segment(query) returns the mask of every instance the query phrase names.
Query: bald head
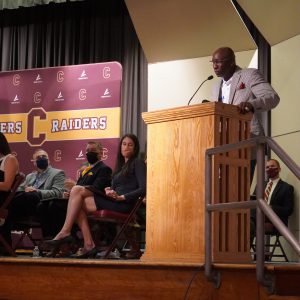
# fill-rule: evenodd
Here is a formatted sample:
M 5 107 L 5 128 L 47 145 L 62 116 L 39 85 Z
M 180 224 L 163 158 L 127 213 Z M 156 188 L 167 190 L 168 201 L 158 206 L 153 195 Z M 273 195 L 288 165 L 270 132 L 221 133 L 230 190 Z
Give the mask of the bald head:
M 227 59 L 235 62 L 235 56 L 234 52 L 231 48 L 227 47 L 221 47 L 214 51 L 213 56 L 216 54 L 217 54 L 224 59 L 226 58 Z
M 221 77 L 226 81 L 231 78 L 234 72 L 236 67 L 235 56 L 234 52 L 231 48 L 227 47 L 221 47 L 214 51 L 212 58 L 213 67 L 215 74 L 219 77 Z

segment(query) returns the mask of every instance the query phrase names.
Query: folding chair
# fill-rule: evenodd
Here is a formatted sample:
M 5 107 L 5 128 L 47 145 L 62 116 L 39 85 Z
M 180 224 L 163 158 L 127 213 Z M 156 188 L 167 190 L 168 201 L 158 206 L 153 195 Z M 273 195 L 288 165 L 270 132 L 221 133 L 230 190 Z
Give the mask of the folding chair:
M 12 186 L 10 192 L 4 201 L 0 208 L 0 219 L 3 226 L 8 214 L 8 210 L 7 208 L 11 201 L 14 197 L 17 190 L 20 184 L 24 181 L 25 177 L 26 176 L 22 173 L 18 173 L 16 176 Z M 12 256 L 16 256 L 16 255 L 13 249 L 7 242 L 0 232 L 0 242 L 4 247 L 7 252 Z
M 121 226 L 121 227 L 110 245 L 106 250 L 102 258 L 108 258 L 112 250 L 116 247 L 117 243 L 121 238 L 122 234 L 124 234 L 127 241 L 131 244 L 135 244 L 137 243 L 136 239 L 132 237 L 128 231 L 129 228 L 140 227 L 138 221 L 137 212 L 141 205 L 143 201 L 143 197 L 140 197 L 137 201 L 135 205 L 130 213 L 123 213 L 107 210 L 100 210 L 96 211 L 88 217 L 92 220 L 98 222 L 107 222 L 114 223 Z M 141 251 L 139 256 L 141 256 Z
M 272 258 L 283 258 L 285 262 L 289 262 L 289 261 L 283 247 L 281 243 L 280 238 L 281 235 L 276 231 L 273 232 L 267 233 L 266 234 L 266 240 L 265 247 L 270 250 L 267 253 L 268 257 L 268 261 L 272 261 Z M 275 241 L 273 241 L 273 239 L 275 236 Z
M 28 217 L 21 217 L 14 220 L 14 232 L 15 230 L 19 234 L 18 238 L 15 243 L 14 247 L 14 251 L 20 248 L 25 249 L 23 243 L 27 237 L 31 244 L 32 242 L 32 247 L 27 247 L 28 249 L 32 249 L 36 246 L 37 246 L 43 241 L 43 237 L 41 231 L 41 224 L 36 219 L 33 215 Z M 37 233 L 33 232 L 37 229 L 40 229 L 40 233 L 36 232 Z
M 281 243 L 280 238 L 280 233 L 272 226 L 274 228 L 265 230 L 265 241 L 264 245 L 265 249 L 265 261 L 272 261 L 273 258 L 283 258 L 285 262 L 289 262 L 288 258 Z M 256 259 L 256 246 L 253 241 L 250 247 L 251 250 L 252 248 L 252 254 L 254 258 L 255 261 Z

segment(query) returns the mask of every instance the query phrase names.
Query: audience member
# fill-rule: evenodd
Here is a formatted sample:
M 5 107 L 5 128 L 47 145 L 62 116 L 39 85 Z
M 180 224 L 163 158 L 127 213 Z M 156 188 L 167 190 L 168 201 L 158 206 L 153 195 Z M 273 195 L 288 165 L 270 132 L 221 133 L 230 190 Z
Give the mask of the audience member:
M 293 213 L 293 206 L 294 190 L 293 186 L 287 183 L 280 178 L 279 174 L 281 170 L 280 165 L 278 161 L 274 159 L 271 159 L 266 162 L 266 173 L 269 179 L 266 185 L 264 199 L 270 205 L 273 210 L 287 227 L 288 221 L 289 216 Z M 252 242 L 255 235 L 256 227 L 256 210 L 251 210 L 251 240 Z M 273 226 L 266 217 L 265 222 L 266 231 L 269 232 L 273 231 Z
M 11 153 L 10 147 L 4 134 L 0 132 L 0 204 L 1 206 L 8 195 L 13 184 L 16 175 L 19 171 L 19 164 L 17 158 L 13 155 Z M 1 222 L 0 230 L 3 236 L 9 244 L 11 244 L 11 240 L 10 227 L 9 220 L 0 220 Z
M 20 217 L 24 217 L 33 216 L 38 217 L 37 210 L 38 205 L 44 201 L 55 198 L 62 197 L 65 178 L 64 170 L 57 169 L 50 166 L 50 161 L 47 152 L 42 149 L 37 149 L 33 155 L 33 163 L 37 170 L 27 175 L 24 182 L 20 186 L 17 193 L 12 202 L 10 212 L 12 219 Z M 44 235 L 48 235 L 50 230 L 48 225 L 50 221 L 46 216 L 38 220 L 41 222 L 43 233 Z
M 116 166 L 114 173 L 111 187 L 106 187 L 102 193 L 94 193 L 90 190 L 81 186 L 76 186 L 72 188 L 70 195 L 66 218 L 65 222 L 61 230 L 53 240 L 48 241 L 48 244 L 54 247 L 58 247 L 73 240 L 71 233 L 72 227 L 75 221 L 80 226 L 84 241 L 84 247 L 73 257 L 80 258 L 94 257 L 97 252 L 90 230 L 87 218 L 87 215 L 97 210 L 104 209 L 127 213 L 131 211 L 138 198 L 145 195 L 146 191 L 146 167 L 144 162 L 138 158 L 139 150 L 139 142 L 136 136 L 132 134 L 126 134 L 121 139 L 118 151 Z
M 91 141 L 86 144 L 86 156 L 88 163 L 82 166 L 79 177 L 76 183 L 70 179 L 66 179 L 64 183 L 64 191 L 62 197 L 45 202 L 40 203 L 38 207 L 38 213 L 41 220 L 47 220 L 49 230 L 47 233 L 46 237 L 54 237 L 59 232 L 63 225 L 65 220 L 70 192 L 75 185 L 92 187 L 96 190 L 103 191 L 106 186 L 110 185 L 111 181 L 112 170 L 101 161 L 103 154 L 103 147 L 99 142 Z

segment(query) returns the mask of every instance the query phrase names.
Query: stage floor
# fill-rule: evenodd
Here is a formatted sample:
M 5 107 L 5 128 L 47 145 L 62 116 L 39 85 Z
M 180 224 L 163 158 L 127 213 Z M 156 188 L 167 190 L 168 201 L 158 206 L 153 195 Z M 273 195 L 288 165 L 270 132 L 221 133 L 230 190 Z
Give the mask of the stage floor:
M 0 299 L 22 300 L 27 299 L 105 299 L 140 300 L 147 299 L 156 300 L 211 299 L 215 300 L 238 299 L 248 300 L 263 299 L 268 299 L 266 292 L 256 281 L 256 264 L 217 264 L 213 266 L 221 272 L 221 287 L 217 289 L 205 278 L 203 264 L 163 261 L 149 262 L 138 260 L 120 260 L 53 258 L 34 258 L 22 255 L 15 258 L 9 257 L 0 257 Z M 271 273 L 276 274 L 277 279 L 276 283 L 279 287 L 278 291 L 282 294 L 286 293 L 284 287 L 288 285 L 283 283 L 283 279 L 288 281 L 289 291 L 295 294 L 300 293 L 296 283 L 300 282 L 300 264 L 267 263 L 265 268 Z

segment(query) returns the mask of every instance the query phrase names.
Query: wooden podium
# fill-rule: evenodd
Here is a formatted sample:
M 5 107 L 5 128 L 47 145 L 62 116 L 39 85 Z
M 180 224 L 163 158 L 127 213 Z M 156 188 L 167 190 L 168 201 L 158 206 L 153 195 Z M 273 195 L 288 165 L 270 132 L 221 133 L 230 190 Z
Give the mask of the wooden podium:
M 205 242 L 204 237 L 205 195 L 204 191 L 205 181 L 205 150 L 216 146 L 235 142 L 249 138 L 249 131 L 251 114 L 243 115 L 239 114 L 236 106 L 215 102 L 144 113 L 142 117 L 148 126 L 147 151 L 147 200 L 146 251 L 141 259 L 145 261 L 204 262 L 204 256 Z M 249 210 L 234 210 L 230 212 L 219 212 L 213 214 L 213 261 L 249 261 Z M 244 201 L 249 199 L 249 189 L 250 185 L 249 174 L 249 150 L 236 150 L 214 157 L 213 198 L 215 202 Z

